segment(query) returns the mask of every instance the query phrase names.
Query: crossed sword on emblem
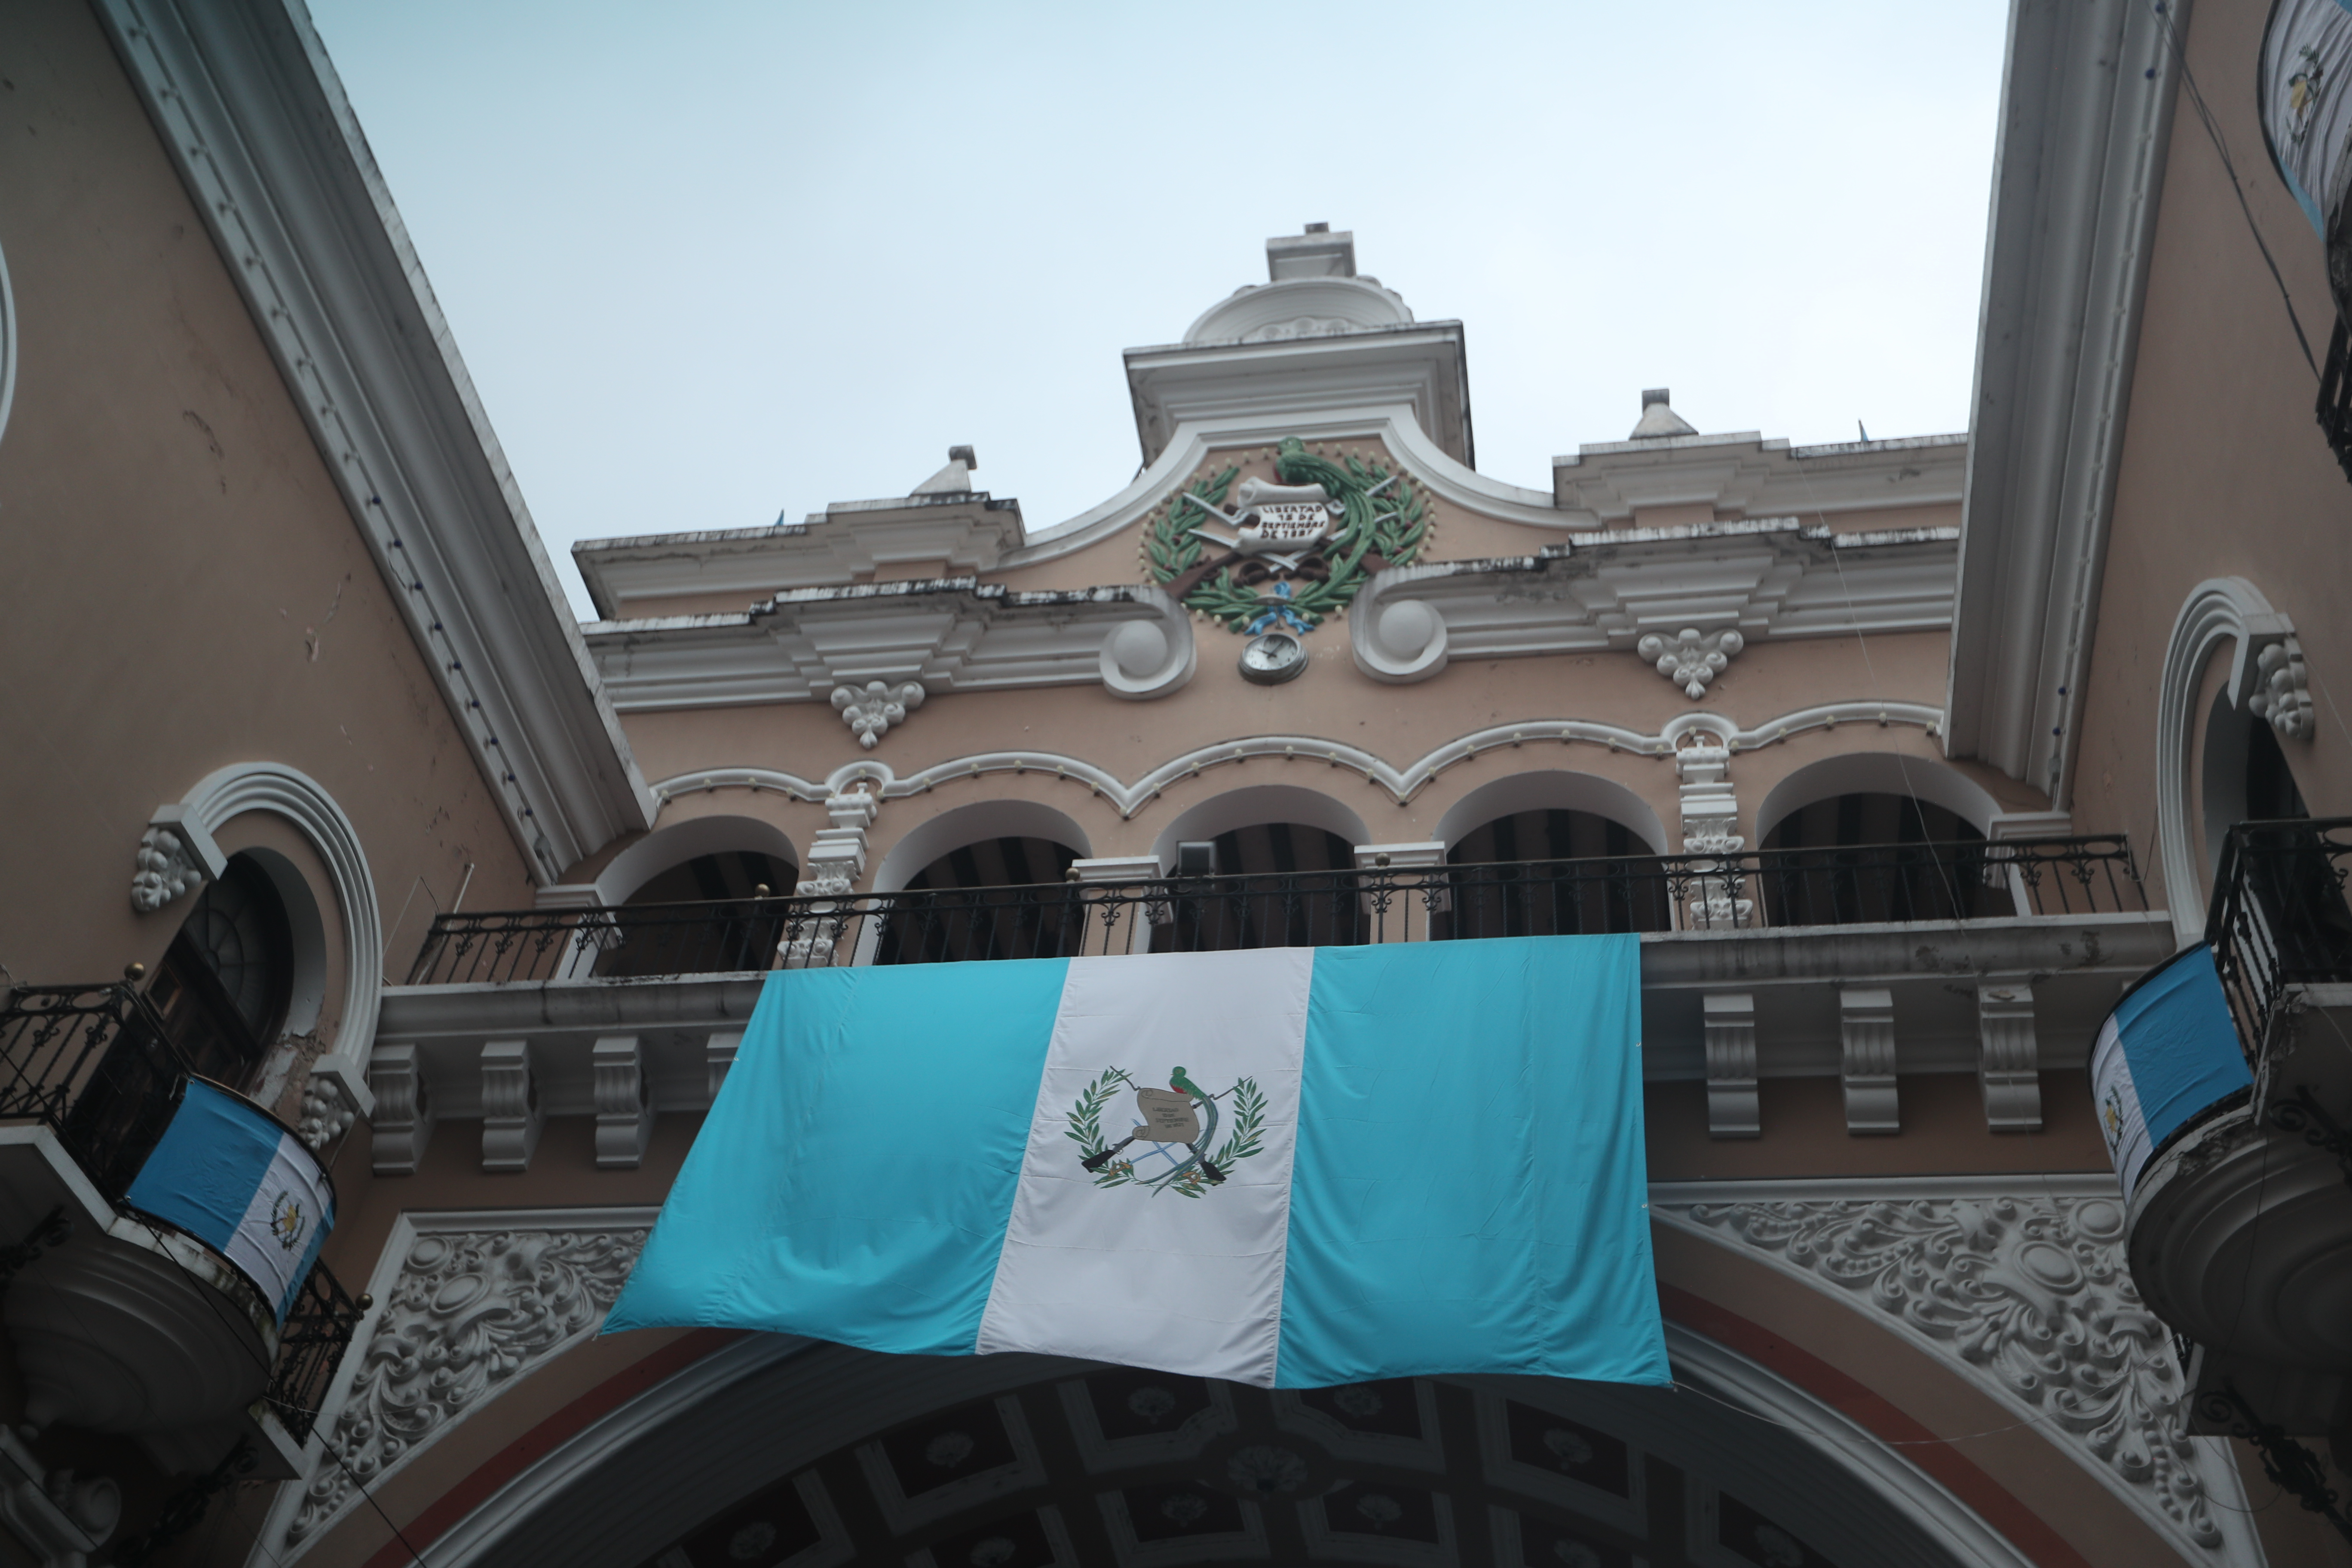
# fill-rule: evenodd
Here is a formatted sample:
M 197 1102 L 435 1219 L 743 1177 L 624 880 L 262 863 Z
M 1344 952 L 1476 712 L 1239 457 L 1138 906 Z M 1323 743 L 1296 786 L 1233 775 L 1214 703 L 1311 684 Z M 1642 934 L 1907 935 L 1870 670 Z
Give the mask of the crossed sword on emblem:
M 1192 1084 L 1180 1066 L 1171 1074 L 1171 1089 L 1190 1096 L 1206 1111 L 1206 1123 L 1197 1142 L 1186 1142 L 1192 1157 L 1150 1184 L 1156 1190 L 1171 1184 L 1197 1165 L 1211 1184 L 1222 1184 L 1227 1178 L 1205 1152 L 1206 1147 L 1213 1144 L 1218 1125 L 1218 1113 L 1215 1101 L 1233 1088 L 1212 1096 Z M 1141 1127 L 1115 1144 L 1080 1159 L 1083 1169 L 1097 1173 L 1120 1152 L 1137 1141 L 1146 1129 Z M 1133 1079 L 1121 1076 L 1132 1086 Z

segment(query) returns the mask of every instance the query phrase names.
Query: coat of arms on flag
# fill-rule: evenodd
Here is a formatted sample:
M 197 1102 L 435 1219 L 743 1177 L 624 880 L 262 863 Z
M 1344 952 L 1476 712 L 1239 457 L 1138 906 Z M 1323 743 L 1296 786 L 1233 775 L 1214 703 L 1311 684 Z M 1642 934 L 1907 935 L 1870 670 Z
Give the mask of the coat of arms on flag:
M 1254 1078 L 1240 1078 L 1225 1090 L 1212 1095 L 1192 1083 L 1181 1064 L 1173 1068 L 1166 1089 L 1137 1083 L 1124 1068 L 1108 1067 L 1079 1096 L 1066 1116 L 1068 1137 L 1080 1144 L 1080 1163 L 1100 1189 L 1138 1184 L 1155 1194 L 1171 1191 L 1192 1198 L 1224 1183 L 1237 1163 L 1261 1152 L 1267 1102 Z M 1115 1142 L 1107 1142 L 1102 1120 L 1123 1087 L 1134 1090 L 1135 1109 L 1132 1129 Z M 1232 1097 L 1231 1124 L 1222 1144 L 1217 1140 L 1223 1120 L 1218 1103 Z

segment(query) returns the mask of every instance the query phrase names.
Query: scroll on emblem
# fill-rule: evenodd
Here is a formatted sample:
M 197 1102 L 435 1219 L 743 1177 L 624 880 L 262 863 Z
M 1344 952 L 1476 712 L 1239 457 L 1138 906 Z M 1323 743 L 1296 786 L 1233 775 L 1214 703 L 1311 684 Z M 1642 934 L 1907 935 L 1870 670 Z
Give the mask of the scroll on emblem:
M 1160 1142 L 1195 1143 L 1201 1140 L 1200 1123 L 1190 1097 L 1179 1091 L 1140 1087 L 1136 1091 L 1140 1125 L 1132 1135 L 1137 1140 Z

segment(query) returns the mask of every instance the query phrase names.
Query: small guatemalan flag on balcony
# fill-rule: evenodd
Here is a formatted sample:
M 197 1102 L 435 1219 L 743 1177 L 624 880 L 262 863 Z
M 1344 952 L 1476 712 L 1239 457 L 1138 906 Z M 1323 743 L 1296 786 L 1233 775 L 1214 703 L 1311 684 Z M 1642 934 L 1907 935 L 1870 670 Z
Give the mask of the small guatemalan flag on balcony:
M 1650 1247 L 1642 1128 L 1637 937 L 1579 936 L 800 971 L 771 974 L 730 1073 L 605 1328 L 707 1324 L 784 1331 L 898 1353 L 1045 1352 L 1276 1386 L 1315 1386 L 1423 1373 L 1501 1373 L 1664 1384 L 1669 1381 Z
M 175 1226 L 223 1255 L 247 1277 L 271 1305 L 281 1326 L 335 1219 L 331 1185 L 312 1152 L 290 1131 L 245 1099 L 191 1078 L 170 1123 L 124 1196 L 131 1205 Z

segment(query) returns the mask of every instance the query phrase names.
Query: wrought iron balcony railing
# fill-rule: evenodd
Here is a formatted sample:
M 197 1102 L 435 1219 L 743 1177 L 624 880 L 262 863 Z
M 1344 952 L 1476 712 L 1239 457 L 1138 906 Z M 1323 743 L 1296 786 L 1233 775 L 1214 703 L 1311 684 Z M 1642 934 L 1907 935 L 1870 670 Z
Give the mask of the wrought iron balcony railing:
M 48 1127 L 107 1200 L 119 1205 L 174 1114 L 176 1087 L 189 1068 L 146 996 L 127 983 L 86 985 L 17 986 L 0 993 L 0 1121 L 29 1121 Z M 362 1314 L 322 1260 L 299 1289 L 281 1331 L 266 1396 L 296 1442 L 306 1441 L 336 1367 Z
M 2145 892 L 2126 839 L 2107 837 L 1988 843 L 1979 841 L 1771 850 L 1719 856 L 1643 857 L 1184 878 L 588 909 L 462 913 L 437 918 L 407 980 L 410 984 L 530 983 L 836 965 L 1440 940 L 1536 934 L 1727 930 L 2145 910 Z
M 298 1292 L 279 1334 L 278 1352 L 265 1398 L 296 1444 L 307 1443 L 330 1389 L 335 1371 L 362 1317 L 362 1309 L 348 1296 L 330 1268 L 320 1260 Z
M 2290 985 L 2352 981 L 2352 914 L 2345 892 L 2347 872 L 2352 870 L 2352 818 L 2251 821 L 2231 826 L 2224 841 L 2205 934 L 2250 1060 L 2263 1051 L 2274 1016 Z

